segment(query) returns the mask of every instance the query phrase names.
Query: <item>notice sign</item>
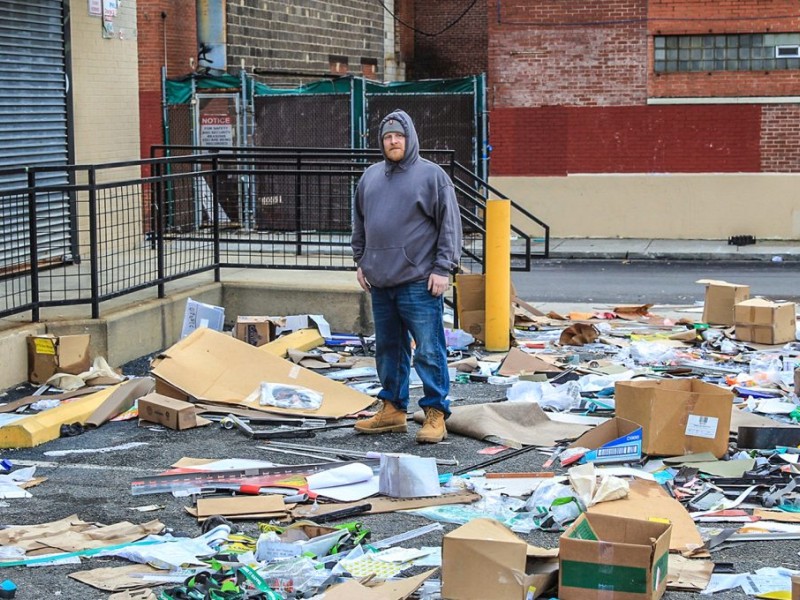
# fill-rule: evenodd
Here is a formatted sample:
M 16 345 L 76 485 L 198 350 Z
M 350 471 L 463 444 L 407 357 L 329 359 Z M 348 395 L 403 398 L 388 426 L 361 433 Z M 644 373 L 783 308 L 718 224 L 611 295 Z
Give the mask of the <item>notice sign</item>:
M 200 116 L 200 127 L 201 131 L 200 140 L 202 146 L 233 146 L 233 125 L 231 115 L 213 115 L 209 114 Z

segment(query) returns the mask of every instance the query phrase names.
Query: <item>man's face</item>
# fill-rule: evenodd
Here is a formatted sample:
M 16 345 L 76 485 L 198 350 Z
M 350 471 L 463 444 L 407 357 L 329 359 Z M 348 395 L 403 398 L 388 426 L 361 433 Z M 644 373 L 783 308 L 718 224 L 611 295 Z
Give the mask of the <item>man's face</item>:
M 389 132 L 383 138 L 383 147 L 385 156 L 391 161 L 398 162 L 402 160 L 405 154 L 406 148 L 406 137 L 402 134 L 394 132 Z

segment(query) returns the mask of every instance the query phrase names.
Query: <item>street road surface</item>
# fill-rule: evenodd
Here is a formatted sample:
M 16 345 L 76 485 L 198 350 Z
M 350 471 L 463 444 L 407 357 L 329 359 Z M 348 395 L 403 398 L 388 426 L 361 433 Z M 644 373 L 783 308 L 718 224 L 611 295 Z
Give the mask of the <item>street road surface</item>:
M 751 296 L 760 295 L 772 300 L 800 301 L 800 263 L 792 262 L 779 263 L 763 262 L 732 263 L 718 262 L 676 262 L 651 260 L 626 262 L 618 260 L 536 260 L 530 272 L 511 272 L 518 297 L 530 302 L 564 302 L 610 304 L 617 303 L 637 303 L 689 305 L 704 299 L 705 286 L 694 283 L 700 279 L 718 279 L 751 286 Z

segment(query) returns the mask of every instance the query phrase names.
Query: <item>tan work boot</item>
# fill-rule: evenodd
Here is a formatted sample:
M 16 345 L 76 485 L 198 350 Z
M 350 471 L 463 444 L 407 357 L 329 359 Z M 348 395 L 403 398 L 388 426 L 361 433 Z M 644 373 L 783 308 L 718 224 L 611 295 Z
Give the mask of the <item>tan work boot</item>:
M 403 433 L 407 432 L 407 417 L 406 412 L 399 409 L 390 402 L 384 401 L 382 407 L 373 417 L 357 421 L 353 428 L 360 433 L 370 434 L 374 434 L 396 432 Z
M 425 418 L 422 428 L 417 432 L 416 439 L 416 443 L 437 443 L 447 438 L 447 433 L 445 423 L 445 414 L 440 410 L 433 408 L 424 408 Z

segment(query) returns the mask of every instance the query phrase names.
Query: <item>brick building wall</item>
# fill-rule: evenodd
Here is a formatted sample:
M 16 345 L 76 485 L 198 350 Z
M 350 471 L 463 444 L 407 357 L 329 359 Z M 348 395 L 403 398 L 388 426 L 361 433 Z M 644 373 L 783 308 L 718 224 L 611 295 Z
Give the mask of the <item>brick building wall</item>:
M 650 0 L 648 27 L 650 35 L 702 35 L 756 33 L 788 33 L 800 31 L 800 11 L 796 0 L 716 0 L 712 1 L 696 0 Z M 704 73 L 654 73 L 650 79 L 648 90 L 650 97 L 776 96 L 796 95 L 800 90 L 800 70 L 784 71 L 738 72 L 715 71 Z M 652 37 L 648 54 L 652 70 Z
M 197 33 L 196 0 L 151 0 L 147 2 L 140 2 L 137 11 L 137 24 L 139 32 L 139 52 L 138 59 L 139 83 L 140 143 L 142 157 L 149 158 L 151 145 L 164 143 L 163 134 L 161 68 L 166 64 L 168 77 L 176 77 L 190 73 L 190 59 L 197 59 Z
M 248 73 L 256 69 L 263 72 L 279 70 L 307 73 L 314 79 L 331 71 L 331 56 L 346 60 L 347 72 L 362 74 L 362 60 L 378 63 L 374 75 L 380 80 L 383 76 L 382 67 L 384 58 L 383 37 L 384 8 L 372 0 L 338 0 L 334 1 L 310 0 L 299 5 L 275 0 L 263 0 L 258 2 L 227 2 L 227 60 L 230 72 L 237 72 L 243 59 Z M 297 78 L 275 77 L 290 83 L 300 83 Z M 341 73 L 343 60 L 337 60 Z
M 762 109 L 761 128 L 761 171 L 766 172 L 800 172 L 800 105 L 785 105 L 767 105 Z
M 744 33 L 791 33 L 800 31 L 800 10 L 793 0 L 632 0 L 577 4 L 568 0 L 529 3 L 522 0 L 496 0 L 496 12 L 489 20 L 489 85 L 491 159 L 491 175 L 544 176 L 577 173 L 720 173 L 769 171 L 800 172 L 800 122 L 797 104 L 740 103 L 741 97 L 800 96 L 800 70 L 761 72 L 732 71 L 655 73 L 653 35 Z M 736 103 L 689 103 L 684 98 L 736 97 Z
M 413 4 L 412 18 L 403 22 L 412 23 L 417 31 L 413 31 L 402 25 L 398 25 L 406 35 L 413 37 L 413 54 L 408 65 L 409 79 L 454 78 L 485 73 L 488 68 L 488 20 L 486 0 L 441 0 L 434 2 L 427 0 L 409 0 L 408 4 Z M 458 19 L 457 24 L 447 27 Z
M 645 102 L 647 89 L 646 0 L 612 0 L 600 3 L 576 3 L 570 0 L 554 0 L 546 2 L 528 2 L 524 0 L 501 0 L 489 21 L 489 102 L 492 109 L 525 106 L 589 106 L 641 104 Z

